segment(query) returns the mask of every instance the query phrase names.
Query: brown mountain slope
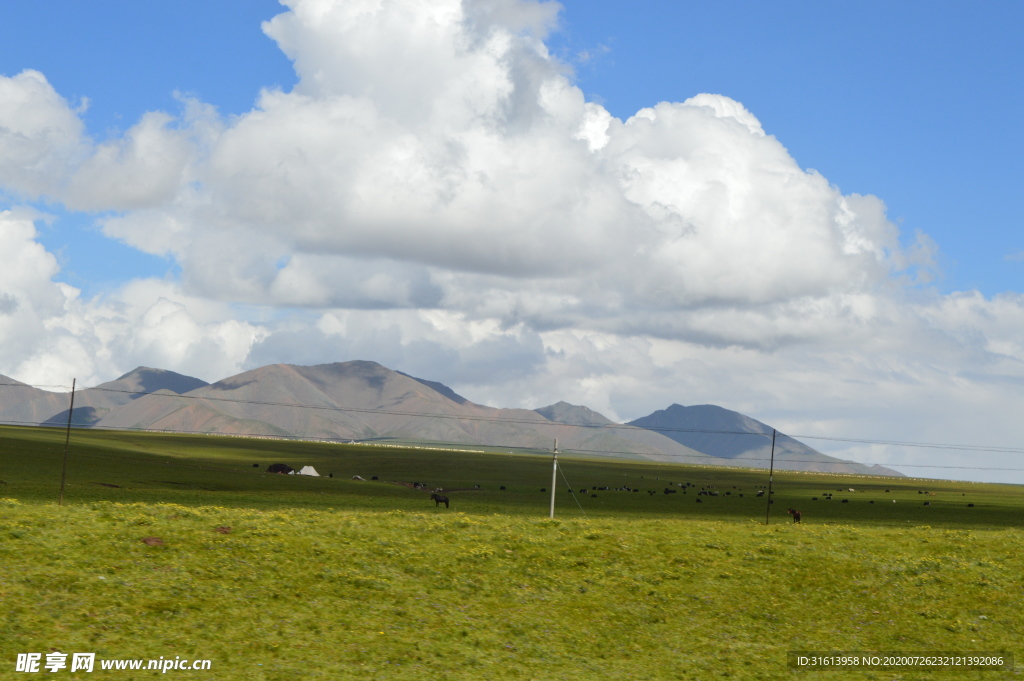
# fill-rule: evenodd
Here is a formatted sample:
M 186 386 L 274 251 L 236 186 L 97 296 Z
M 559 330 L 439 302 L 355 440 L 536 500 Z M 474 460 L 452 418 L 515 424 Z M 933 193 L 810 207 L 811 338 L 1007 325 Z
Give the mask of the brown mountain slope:
M 773 431 L 771 426 L 734 411 L 714 405 L 685 406 L 674 404 L 669 407 L 633 421 L 629 425 L 654 430 L 673 440 L 697 450 L 733 461 L 737 465 L 768 468 L 772 458 L 771 436 Z M 782 433 L 777 433 L 774 456 L 775 466 L 783 469 L 838 473 L 853 473 L 867 475 L 903 475 L 895 471 L 879 466 L 870 466 L 842 460 L 824 454 Z
M 112 382 L 82 391 L 76 396 L 74 424 L 119 429 L 139 429 L 314 439 L 451 444 L 549 450 L 557 438 L 559 449 L 591 455 L 642 458 L 683 463 L 766 467 L 769 451 L 764 435 L 771 427 L 737 413 L 710 406 L 686 408 L 676 405 L 629 424 L 617 424 L 589 408 L 561 402 L 535 410 L 494 408 L 473 403 L 441 384 L 393 371 L 374 362 L 356 361 L 312 366 L 277 364 L 248 371 L 211 384 L 179 374 L 141 367 Z M 18 384 L 11 387 L 32 398 L 0 409 L 0 420 L 58 424 L 67 420 L 67 393 L 47 393 Z M 776 467 L 789 469 L 888 474 L 896 472 L 840 461 L 783 436 L 776 444 Z
M 125 405 L 140 397 L 143 393 L 163 389 L 178 392 L 183 392 L 205 385 L 205 381 L 166 370 L 139 367 L 115 380 L 97 386 L 76 391 L 72 424 L 78 426 L 87 426 L 96 424 L 107 414 L 118 407 Z M 70 394 L 40 391 L 33 398 L 8 406 L 0 411 L 0 422 L 46 425 L 63 425 L 67 423 Z
M 5 409 L 27 401 L 44 397 L 50 394 L 49 392 L 29 385 L 0 374 L 0 412 Z
M 272 365 L 239 374 L 180 396 L 165 392 L 144 396 L 103 416 L 95 425 L 113 428 L 136 428 L 328 439 L 435 442 L 501 447 L 549 449 L 557 437 L 561 449 L 580 449 L 592 454 L 608 453 L 620 456 L 641 456 L 663 460 L 693 459 L 698 453 L 648 430 L 632 429 L 624 433 L 579 428 L 551 421 L 535 411 L 522 409 L 500 409 L 474 404 L 443 386 L 395 372 L 373 362 L 356 361 L 314 366 Z

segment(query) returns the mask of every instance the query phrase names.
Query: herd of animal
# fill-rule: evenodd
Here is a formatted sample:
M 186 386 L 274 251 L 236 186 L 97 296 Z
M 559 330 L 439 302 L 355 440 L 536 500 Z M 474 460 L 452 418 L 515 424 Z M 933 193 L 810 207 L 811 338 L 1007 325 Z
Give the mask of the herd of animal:
M 701 496 L 718 497 L 723 495 L 713 484 L 702 485 L 698 491 L 695 484 L 690 482 L 680 483 L 668 482 L 661 492 L 665 495 L 680 493 L 686 494 L 691 490 L 695 490 L 696 502 L 703 503 Z M 581 496 L 589 494 L 594 498 L 598 497 L 597 492 L 611 491 L 637 493 L 645 490 L 650 497 L 658 494 L 658 490 L 652 489 L 642 490 L 628 486 L 615 487 L 607 486 L 592 486 L 590 489 L 582 488 L 578 490 Z M 465 491 L 460 489 L 447 489 L 436 487 L 431 490 L 430 500 L 434 501 L 437 509 L 442 503 L 446 508 L 450 508 L 450 498 L 440 492 Z M 428 489 L 428 484 L 420 482 L 396 482 L 392 483 L 420 490 Z M 787 513 L 792 516 L 794 524 L 802 521 L 802 512 L 789 507 Z M 732 496 L 735 489 L 738 497 L 744 497 L 743 489 L 733 485 L 731 490 L 725 490 L 724 496 Z M 833 493 L 825 491 L 820 498 L 830 502 L 833 498 Z M 287 468 L 282 464 L 275 464 L 268 472 L 284 473 L 284 470 L 274 470 L 275 467 Z M 767 491 L 762 488 L 755 492 L 754 497 L 764 497 Z M 854 488 L 839 488 L 838 492 L 857 492 Z M 919 490 L 918 494 L 936 496 L 936 493 Z M 358 475 L 353 475 L 352 480 L 365 481 L 366 479 Z M 465 490 L 480 490 L 482 486 L 478 484 Z M 566 492 L 575 495 L 577 491 L 569 487 Z M 849 499 L 843 497 L 840 503 L 849 503 Z M 379 478 L 375 475 L 369 479 L 376 482 Z M 540 488 L 541 493 L 546 493 L 548 488 Z M 819 497 L 815 496 L 810 499 L 818 502 Z M 930 501 L 925 501 L 924 506 L 930 506 Z M 503 485 L 499 489 L 503 491 L 507 488 Z M 975 507 L 971 502 L 967 507 Z M 886 494 L 891 491 L 886 489 Z M 868 501 L 873 504 L 874 500 Z
M 645 490 L 649 496 L 658 495 L 658 490 L 652 489 L 643 490 L 628 486 L 613 487 L 605 485 L 579 489 L 577 494 L 584 496 L 588 494 L 593 498 L 598 498 L 598 492 L 612 491 L 617 492 L 637 493 Z M 694 483 L 681 483 L 667 482 L 669 486 L 662 488 L 661 493 L 665 495 L 680 493 L 686 494 L 692 489 L 697 490 Z M 709 484 L 700 487 L 695 493 L 698 497 L 695 502 L 702 503 L 700 496 L 718 497 L 723 495 L 714 485 Z M 445 489 L 435 488 L 430 499 L 435 501 L 435 508 L 442 503 L 449 508 L 449 499 L 438 494 Z M 744 497 L 743 489 L 733 486 L 731 490 L 725 491 L 724 496 L 731 496 L 735 490 L 738 497 Z M 423 490 L 425 485 L 421 483 L 397 483 Z M 764 489 L 759 489 L 754 496 L 763 497 L 766 493 Z M 566 491 L 571 494 L 575 495 L 577 491 L 569 487 Z M 541 488 L 540 493 L 548 493 L 548 488 Z M 506 487 L 501 485 L 500 490 L 504 491 Z M 481 485 L 476 485 L 473 489 L 479 489 Z

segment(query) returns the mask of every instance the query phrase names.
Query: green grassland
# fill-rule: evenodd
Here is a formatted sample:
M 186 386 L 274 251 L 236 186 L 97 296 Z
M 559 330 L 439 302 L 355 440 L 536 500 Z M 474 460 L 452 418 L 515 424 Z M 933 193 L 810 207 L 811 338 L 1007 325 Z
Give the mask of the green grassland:
M 64 507 L 56 507 L 64 434 L 55 430 L 0 428 L 0 657 L 0 678 L 29 678 L 12 670 L 18 652 L 96 652 L 99 658 L 189 657 L 213 660 L 211 671 L 168 671 L 171 676 L 214 679 L 779 679 L 972 679 L 1019 678 L 1024 658 L 1013 671 L 789 671 L 785 662 L 789 650 L 1002 652 L 1022 656 L 1024 584 L 1024 493 L 1016 486 L 776 472 L 772 523 L 765 526 L 765 499 L 753 495 L 767 483 L 764 471 L 568 458 L 562 462 L 582 509 L 559 481 L 555 521 L 546 519 L 551 458 L 227 438 L 73 431 Z M 389 481 L 419 481 L 452 489 L 452 509 L 435 509 L 427 494 Z M 260 472 L 273 462 L 313 466 L 335 478 L 265 475 Z M 56 678 L 154 678 L 154 671 L 71 673 L 64 670 Z M 719 490 L 715 497 L 661 493 L 666 485 L 684 482 Z M 804 522 L 796 526 L 781 512 L 791 505 L 803 510 Z M 601 486 L 640 488 L 641 492 L 578 491 Z M 356 474 L 379 482 L 352 481 Z

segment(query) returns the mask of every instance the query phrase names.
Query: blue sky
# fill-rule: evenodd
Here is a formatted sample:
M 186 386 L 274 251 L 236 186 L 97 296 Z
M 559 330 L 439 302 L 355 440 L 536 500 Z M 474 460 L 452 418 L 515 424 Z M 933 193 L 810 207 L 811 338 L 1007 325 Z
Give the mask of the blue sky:
M 60 0 L 50 3 L 4 3 L 0 8 L 0 23 L 10 29 L 0 48 L 0 74 L 11 76 L 27 68 L 42 71 L 62 96 L 77 104 L 84 98 L 89 102 L 83 118 L 91 135 L 100 140 L 120 135 L 149 110 L 177 111 L 182 107 L 175 93 L 190 94 L 216 106 L 225 115 L 244 113 L 252 108 L 261 87 L 291 88 L 296 78 L 289 61 L 259 27 L 261 22 L 283 11 L 277 1 L 257 0 L 213 2 L 195 1 L 141 3 L 125 0 L 94 3 Z M 64 280 L 88 293 L 99 293 L 126 279 L 177 273 L 173 262 L 143 253 L 102 236 L 93 226 L 93 215 L 68 212 L 56 204 L 43 208 L 59 217 L 42 234 L 42 241 L 62 260 Z
M 740 101 L 760 118 L 767 132 L 778 137 L 802 166 L 819 170 L 845 192 L 872 193 L 886 200 L 890 214 L 906 232 L 925 231 L 942 249 L 943 291 L 976 288 L 988 294 L 1021 289 L 1024 263 L 1005 259 L 1024 250 L 1024 222 L 1013 198 L 1024 184 L 1024 173 L 1017 160 L 1024 151 L 1024 131 L 1014 122 L 1024 117 L 1024 88 L 1022 84 L 1024 5 L 1014 2 L 890 2 L 822 3 L 809 2 L 617 3 L 566 2 L 565 54 L 606 46 L 610 50 L 578 69 L 580 86 L 621 118 L 662 99 L 682 100 L 698 92 L 722 93 Z
M 724 94 L 743 103 L 804 167 L 817 169 L 846 193 L 867 193 L 882 197 L 906 239 L 919 229 L 934 239 L 940 250 L 938 287 L 944 291 L 977 289 L 988 295 L 1022 289 L 1024 230 L 1016 198 L 1024 179 L 1019 159 L 1024 152 L 1024 91 L 1020 76 L 1024 45 L 1017 33 L 1024 20 L 1021 3 L 911 2 L 816 3 L 812 2 L 625 3 L 567 1 L 549 45 L 554 54 L 574 67 L 576 82 L 587 95 L 621 119 L 659 101 L 681 101 L 700 92 Z M 179 111 L 175 92 L 192 94 L 228 115 L 249 112 L 261 87 L 291 88 L 297 80 L 290 63 L 259 25 L 284 9 L 272 0 L 87 3 L 59 0 L 45 3 L 5 3 L 0 9 L 0 22 L 11 29 L 0 47 L 0 73 L 11 76 L 26 68 L 39 69 L 69 101 L 90 100 L 84 119 L 92 136 L 101 139 L 122 132 L 148 110 Z M 62 254 L 67 281 L 88 291 L 101 289 L 107 279 L 174 272 L 173 264 L 125 248 L 89 231 L 90 215 L 67 215 L 54 206 L 61 219 L 43 236 L 47 246 Z
M 365 359 L 446 384 L 483 405 L 538 407 L 563 399 L 627 421 L 674 403 L 724 405 L 796 434 L 1008 446 L 1019 440 L 1020 386 L 1024 385 L 1024 239 L 1018 204 L 1024 106 L 1022 3 L 606 2 L 567 0 L 550 32 L 551 7 L 527 0 L 459 4 L 453 0 L 333 0 L 105 1 L 0 4 L 0 285 L 0 373 L 33 383 L 101 382 L 145 364 L 215 380 L 261 364 Z M 967 454 L 824 441 L 822 452 L 895 467 L 974 462 Z M 1013 454 L 990 454 L 986 465 L 1024 469 Z

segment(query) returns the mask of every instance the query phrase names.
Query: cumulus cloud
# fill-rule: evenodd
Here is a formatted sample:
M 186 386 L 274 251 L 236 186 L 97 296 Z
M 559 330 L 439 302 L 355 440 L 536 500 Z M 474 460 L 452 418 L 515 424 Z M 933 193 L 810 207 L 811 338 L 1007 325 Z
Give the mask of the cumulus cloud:
M 85 107 L 74 108 L 55 91 L 42 73 L 31 69 L 11 77 L 0 76 L 0 187 L 22 199 L 43 198 L 62 202 L 72 210 L 97 211 L 130 211 L 159 205 L 175 198 L 179 191 L 197 178 L 189 171 L 217 131 L 219 125 L 212 107 L 181 97 L 182 111 L 179 119 L 162 112 L 149 112 L 121 137 L 98 144 L 88 136 L 80 117 Z
M 0 184 L 8 191 L 31 198 L 59 194 L 61 186 L 67 179 L 71 169 L 88 153 L 84 137 L 84 126 L 75 111 L 52 87 L 41 72 L 26 70 L 12 77 L 0 76 Z
M 115 212 L 102 218 L 104 232 L 145 251 L 176 257 L 192 291 L 221 300 L 317 307 L 439 307 L 485 316 L 504 304 L 507 323 L 578 324 L 597 319 L 602 330 L 678 334 L 652 319 L 665 311 L 724 305 L 739 308 L 869 290 L 905 267 L 907 259 L 879 198 L 843 194 L 818 173 L 804 170 L 738 101 L 705 93 L 681 103 L 663 102 L 622 121 L 585 99 L 562 64 L 550 56 L 542 39 L 556 21 L 558 5 L 518 0 L 463 2 L 294 0 L 263 28 L 293 60 L 300 80 L 292 92 L 263 91 L 254 111 L 225 123 L 197 102 L 189 102 L 179 119 L 158 111 L 147 115 L 121 138 L 95 145 L 83 136 L 79 121 L 39 74 L 28 72 L 11 80 L 61 122 L 63 146 L 50 144 L 52 154 L 73 146 L 88 152 L 67 165 L 58 195 L 72 208 Z
M 78 290 L 55 280 L 59 273 L 58 260 L 38 243 L 34 220 L 41 217 L 32 211 L 0 211 L 0 373 L 31 383 L 49 385 L 69 385 L 73 377 L 85 386 L 108 380 L 138 365 L 151 365 L 201 376 L 221 376 L 238 371 L 252 347 L 265 334 L 259 327 L 235 319 L 226 305 L 185 295 L 176 284 L 154 280 L 128 282 L 110 295 L 83 301 Z
M 179 112 L 150 112 L 122 135 L 98 142 L 87 135 L 77 111 L 34 70 L 0 79 L 0 187 L 23 200 L 56 199 L 72 210 L 94 211 L 103 233 L 148 253 L 172 257 L 181 267 L 181 281 L 135 281 L 92 301 L 60 282 L 56 260 L 37 243 L 31 216 L 5 213 L 0 226 L 0 333 L 4 341 L 0 371 L 31 381 L 76 374 L 106 379 L 137 364 L 158 365 L 215 380 L 241 368 L 268 363 L 371 359 L 422 377 L 450 382 L 472 399 L 498 405 L 535 407 L 565 398 L 629 420 L 674 402 L 716 402 L 809 434 L 864 432 L 868 424 L 895 439 L 1011 438 L 1013 391 L 1022 379 L 1024 299 L 1012 293 L 989 300 L 975 293 L 941 296 L 925 287 L 936 247 L 922 233 L 905 246 L 880 197 L 845 194 L 818 172 L 804 169 L 741 103 L 721 94 L 698 94 L 684 101 L 655 103 L 623 121 L 584 97 L 566 66 L 550 55 L 543 40 L 557 26 L 558 4 L 528 0 L 285 0 L 287 11 L 265 23 L 264 30 L 293 61 L 299 80 L 293 91 L 264 90 L 252 112 L 226 120 L 202 103 L 182 98 Z M 903 451 L 873 449 L 871 456 L 912 456 Z M 969 423 L 957 414 L 984 413 Z

